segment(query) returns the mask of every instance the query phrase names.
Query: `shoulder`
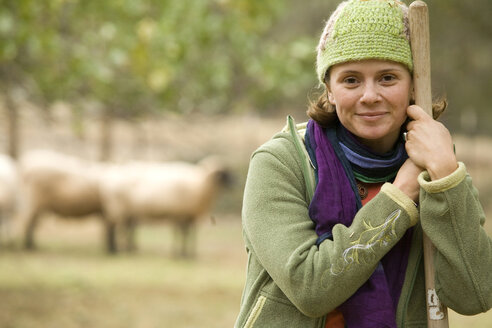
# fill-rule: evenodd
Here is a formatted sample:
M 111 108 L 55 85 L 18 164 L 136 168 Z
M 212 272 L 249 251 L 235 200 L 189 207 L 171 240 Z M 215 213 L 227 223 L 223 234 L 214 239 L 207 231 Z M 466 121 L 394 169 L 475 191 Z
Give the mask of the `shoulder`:
M 248 173 L 248 179 L 256 180 L 269 181 L 269 184 L 274 185 L 280 181 L 289 181 L 304 190 L 306 198 L 309 202 L 312 198 L 315 184 L 314 167 L 311 162 L 305 146 L 304 141 L 307 123 L 296 124 L 290 115 L 287 119 L 287 125 L 253 153 L 250 163 Z
M 257 155 L 261 154 L 267 154 L 286 164 L 295 165 L 295 164 L 300 165 L 302 154 L 305 150 L 304 141 L 303 141 L 306 129 L 307 122 L 296 124 L 290 115 L 287 119 L 287 123 L 283 129 L 275 134 L 272 138 L 263 144 L 253 153 L 252 158 L 259 157 L 265 157 Z
M 287 122 L 284 128 L 278 132 L 269 140 L 262 145 L 253 153 L 253 158 L 256 154 L 263 153 L 269 153 L 277 157 L 284 158 L 295 158 L 299 156 L 293 156 L 303 150 L 297 148 L 296 144 L 302 148 L 304 148 L 304 136 L 306 129 L 307 122 L 296 124 L 293 118 L 289 116 L 287 118 Z
M 280 173 L 287 174 L 290 172 L 297 176 L 301 177 L 300 162 L 292 136 L 288 133 L 284 132 L 279 132 L 257 149 L 252 155 L 249 166 L 249 176 L 254 172 L 258 172 L 262 176 L 262 180 L 270 180 L 272 176 L 275 176 Z
M 270 153 L 274 155 L 284 155 L 288 154 L 292 155 L 292 152 L 295 151 L 295 147 L 293 137 L 290 133 L 281 131 L 276 133 L 273 137 L 260 146 L 253 154 L 253 156 L 259 153 L 264 153 L 262 152 Z

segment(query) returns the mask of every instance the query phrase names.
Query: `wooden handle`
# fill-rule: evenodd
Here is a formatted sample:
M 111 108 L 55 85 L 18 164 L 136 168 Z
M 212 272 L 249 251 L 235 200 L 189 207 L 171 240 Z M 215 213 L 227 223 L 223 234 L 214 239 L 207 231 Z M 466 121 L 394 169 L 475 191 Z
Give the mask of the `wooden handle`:
M 419 106 L 432 117 L 432 102 L 430 56 L 430 41 L 428 7 L 423 1 L 415 1 L 409 7 L 410 40 L 411 44 L 414 68 L 413 77 L 415 97 L 415 103 Z M 434 247 L 426 234 L 424 232 L 423 240 L 426 292 L 427 316 L 428 328 L 448 328 L 448 322 L 447 309 L 439 301 L 435 288 Z
M 415 100 L 417 105 L 423 108 L 428 114 L 432 116 L 432 104 L 431 81 L 430 47 L 429 21 L 427 5 L 422 1 L 414 1 L 409 7 L 409 13 L 410 33 L 412 53 L 414 68 L 413 76 L 414 82 Z

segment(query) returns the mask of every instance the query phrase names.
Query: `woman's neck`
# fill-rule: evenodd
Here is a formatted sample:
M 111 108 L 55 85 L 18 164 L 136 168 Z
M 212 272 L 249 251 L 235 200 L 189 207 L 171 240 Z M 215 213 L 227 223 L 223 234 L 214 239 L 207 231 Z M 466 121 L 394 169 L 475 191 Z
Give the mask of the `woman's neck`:
M 383 154 L 387 153 L 393 149 L 399 138 L 399 132 L 392 135 L 388 135 L 383 138 L 377 139 L 365 139 L 355 136 L 360 143 L 367 147 L 373 152 L 379 154 Z

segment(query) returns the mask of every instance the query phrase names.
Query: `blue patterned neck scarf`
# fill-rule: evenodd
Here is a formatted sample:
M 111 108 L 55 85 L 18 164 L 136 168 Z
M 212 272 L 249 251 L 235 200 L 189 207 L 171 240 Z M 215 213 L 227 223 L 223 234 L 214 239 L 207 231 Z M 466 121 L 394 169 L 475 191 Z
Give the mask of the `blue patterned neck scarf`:
M 408 157 L 404 144 L 400 138 L 394 148 L 388 152 L 383 154 L 376 153 L 367 147 L 361 144 L 352 133 L 339 124 L 336 130 L 336 135 L 332 139 L 336 138 L 346 158 L 351 164 L 354 175 L 357 179 L 363 182 L 372 183 L 392 181 L 395 177 L 399 169 Z

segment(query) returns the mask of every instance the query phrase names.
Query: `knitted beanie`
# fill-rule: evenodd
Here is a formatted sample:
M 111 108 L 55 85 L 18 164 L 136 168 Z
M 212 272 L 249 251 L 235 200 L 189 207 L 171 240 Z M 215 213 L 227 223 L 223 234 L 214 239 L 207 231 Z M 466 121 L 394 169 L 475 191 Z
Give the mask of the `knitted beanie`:
M 413 65 L 409 39 L 408 16 L 408 7 L 400 1 L 394 0 L 351 0 L 342 2 L 328 20 L 321 36 L 317 51 L 317 75 L 322 84 L 329 67 L 339 63 L 368 59 L 378 59 L 395 61 L 403 64 L 412 72 Z

